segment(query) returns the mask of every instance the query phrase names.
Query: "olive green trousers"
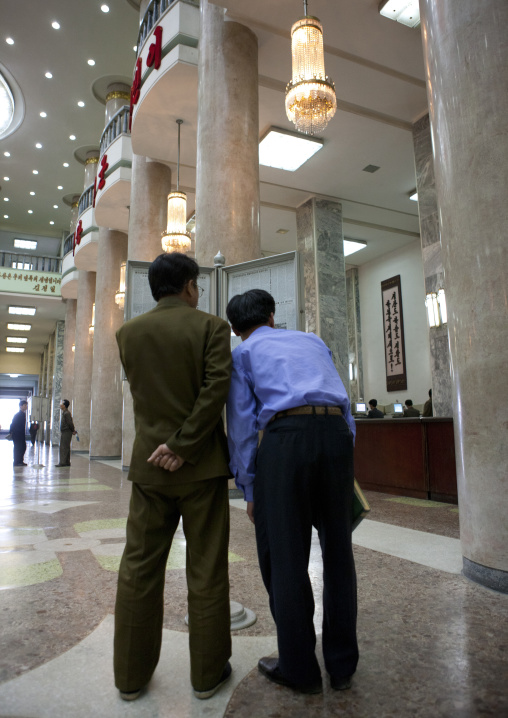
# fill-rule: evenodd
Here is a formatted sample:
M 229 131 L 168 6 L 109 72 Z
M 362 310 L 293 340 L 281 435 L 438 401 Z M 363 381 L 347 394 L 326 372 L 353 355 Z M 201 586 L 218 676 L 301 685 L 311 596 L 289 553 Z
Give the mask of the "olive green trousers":
M 127 528 L 127 542 L 120 565 L 115 612 L 114 661 L 115 684 L 120 691 L 135 691 L 148 683 L 159 661 L 162 637 L 166 565 L 174 534 L 182 516 L 186 545 L 186 573 L 188 589 L 189 641 L 192 686 L 196 690 L 207 690 L 216 685 L 231 654 L 228 560 L 229 522 L 228 484 L 225 476 L 176 486 L 133 484 Z M 172 665 L 167 665 L 164 670 L 172 671 Z

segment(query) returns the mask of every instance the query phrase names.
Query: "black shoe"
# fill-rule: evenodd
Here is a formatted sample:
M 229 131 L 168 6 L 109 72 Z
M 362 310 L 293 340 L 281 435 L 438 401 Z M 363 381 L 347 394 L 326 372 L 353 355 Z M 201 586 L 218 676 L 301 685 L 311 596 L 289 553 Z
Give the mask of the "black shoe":
M 353 675 L 339 678 L 334 678 L 330 675 L 330 682 L 332 689 L 337 690 L 346 690 L 351 688 Z
M 69 467 L 72 465 L 68 464 L 56 464 L 55 467 Z
M 304 694 L 316 694 L 322 692 L 322 680 L 313 684 L 305 686 L 295 684 L 286 679 L 281 673 L 279 667 L 279 662 L 278 658 L 268 657 L 264 657 L 259 660 L 258 664 L 258 668 L 261 673 L 271 681 L 279 685 L 285 686 Z
M 12 465 L 15 467 L 28 466 L 28 464 L 24 462 L 20 463 L 16 463 Z
M 230 662 L 228 661 L 220 678 L 217 684 L 213 687 L 208 690 L 203 691 L 199 691 L 194 689 L 194 695 L 199 699 L 207 699 L 212 697 L 219 689 L 222 685 L 228 681 L 231 676 L 232 672 L 232 668 Z

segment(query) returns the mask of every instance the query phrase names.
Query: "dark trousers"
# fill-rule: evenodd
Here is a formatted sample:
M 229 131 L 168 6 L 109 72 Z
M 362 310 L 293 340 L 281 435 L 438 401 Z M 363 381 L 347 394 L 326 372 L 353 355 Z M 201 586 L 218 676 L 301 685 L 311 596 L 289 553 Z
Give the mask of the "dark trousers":
M 59 465 L 70 465 L 72 431 L 65 430 L 61 432 L 60 444 L 59 449 Z
M 14 439 L 13 444 L 13 461 L 14 465 L 19 465 L 24 463 L 24 455 L 26 451 L 26 442 L 24 438 L 20 439 Z
M 226 478 L 221 477 L 174 486 L 142 485 L 133 482 L 127 529 L 127 541 L 119 571 L 115 616 L 114 659 L 115 684 L 120 691 L 133 691 L 147 684 L 158 664 L 162 637 L 166 565 L 174 534 L 181 516 L 186 540 L 186 572 L 188 589 L 189 641 L 191 664 L 191 682 L 195 690 L 208 690 L 218 682 L 231 652 L 228 562 L 229 516 L 228 486 Z
M 337 679 L 354 673 L 358 659 L 356 632 L 357 594 L 351 535 L 354 478 L 352 434 L 342 416 L 303 415 L 284 417 L 267 424 L 259 450 L 254 488 L 254 511 L 258 555 L 263 581 L 268 592 L 271 611 L 277 627 L 280 670 L 285 678 L 300 686 L 312 685 L 320 679 L 320 670 L 315 653 L 316 638 L 313 621 L 314 599 L 308 572 L 312 527 L 317 527 L 323 558 L 323 655 L 328 673 Z

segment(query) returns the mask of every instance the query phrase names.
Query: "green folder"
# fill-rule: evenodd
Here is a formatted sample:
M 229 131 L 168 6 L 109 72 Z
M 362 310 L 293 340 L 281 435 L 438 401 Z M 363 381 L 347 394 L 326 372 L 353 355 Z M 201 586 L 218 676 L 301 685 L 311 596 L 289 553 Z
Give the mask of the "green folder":
M 354 483 L 353 512 L 352 530 L 354 530 L 370 511 L 370 507 L 356 479 L 355 478 Z

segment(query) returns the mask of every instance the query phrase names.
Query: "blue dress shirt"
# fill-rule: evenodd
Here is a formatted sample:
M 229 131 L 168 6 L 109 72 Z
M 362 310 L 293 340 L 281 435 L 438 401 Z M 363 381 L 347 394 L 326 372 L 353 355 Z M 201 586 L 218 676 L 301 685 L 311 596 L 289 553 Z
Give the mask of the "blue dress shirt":
M 280 411 L 305 405 L 324 406 L 339 406 L 353 434 L 357 431 L 351 414 L 349 398 L 332 360 L 331 351 L 316 334 L 261 326 L 234 350 L 231 386 L 227 402 L 227 432 L 230 455 L 230 468 L 234 476 L 237 487 L 242 490 L 246 501 L 253 501 L 253 486 L 258 439 L 258 431 L 263 430 L 273 415 Z

